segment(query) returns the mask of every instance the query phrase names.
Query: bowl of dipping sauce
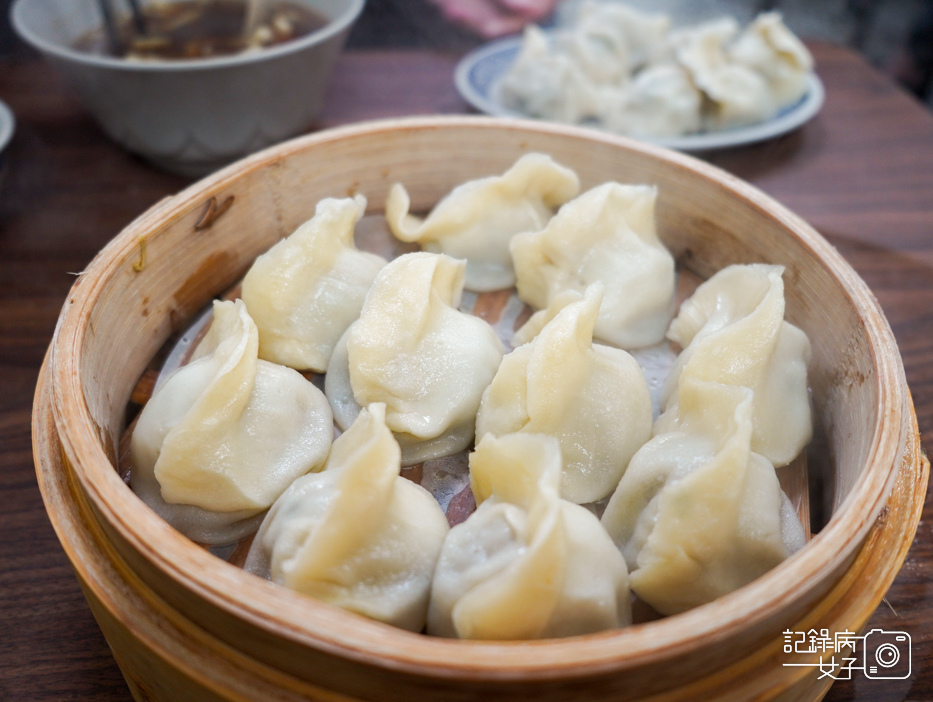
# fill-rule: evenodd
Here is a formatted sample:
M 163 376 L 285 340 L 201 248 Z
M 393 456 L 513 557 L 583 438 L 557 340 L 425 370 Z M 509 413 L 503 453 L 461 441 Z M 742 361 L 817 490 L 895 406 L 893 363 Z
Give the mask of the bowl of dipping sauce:
M 74 0 L 65 4 L 51 0 L 16 0 L 10 13 L 15 30 L 58 70 L 108 136 L 125 148 L 170 171 L 188 175 L 203 175 L 237 158 L 307 130 L 321 108 L 334 63 L 352 25 L 362 9 L 365 0 L 181 0 L 141 3 L 142 24 L 133 20 L 127 2 L 108 3 L 114 10 L 108 31 L 99 0 Z

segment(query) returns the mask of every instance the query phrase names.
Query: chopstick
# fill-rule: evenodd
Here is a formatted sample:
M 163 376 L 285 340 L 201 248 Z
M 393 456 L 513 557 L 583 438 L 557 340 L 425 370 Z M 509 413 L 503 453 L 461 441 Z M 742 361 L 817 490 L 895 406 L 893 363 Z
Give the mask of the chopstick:
M 111 51 L 116 55 L 121 55 L 125 48 L 115 17 L 114 11 L 110 0 L 98 0 L 98 4 L 104 25 L 104 29 Z M 139 35 L 146 35 L 146 30 L 145 18 L 141 10 L 139 0 L 127 0 L 130 8 L 135 33 Z
M 111 52 L 116 55 L 121 55 L 123 46 L 115 20 L 113 10 L 110 4 L 110 0 L 98 0 L 98 5 L 103 19 L 104 29 Z
M 139 0 L 128 0 L 133 19 L 134 26 L 138 35 L 145 35 L 147 32 L 145 17 L 141 10 L 140 4 Z

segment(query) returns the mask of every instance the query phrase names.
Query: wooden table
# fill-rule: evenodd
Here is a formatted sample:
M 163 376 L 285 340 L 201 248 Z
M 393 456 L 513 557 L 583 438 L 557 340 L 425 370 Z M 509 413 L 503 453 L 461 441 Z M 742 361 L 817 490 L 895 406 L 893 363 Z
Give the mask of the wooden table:
M 190 181 L 158 171 L 109 142 L 44 63 L 0 61 L 0 97 L 12 107 L 19 121 L 0 193 L 0 534 L 0 700 L 128 700 L 129 694 L 46 517 L 33 472 L 30 436 L 30 410 L 37 373 L 61 307 L 75 274 L 130 220 L 161 198 L 184 187 Z M 900 344 L 922 432 L 933 428 L 933 115 L 848 50 L 817 44 L 814 50 L 827 93 L 826 106 L 815 120 L 793 133 L 768 143 L 706 155 L 710 161 L 759 186 L 808 220 L 842 252 L 877 294 Z M 342 57 L 319 128 L 370 118 L 418 113 L 460 113 L 468 110 L 452 86 L 453 57 L 413 52 L 350 53 Z M 907 561 L 869 627 L 905 631 L 912 637 L 913 673 L 906 681 L 870 681 L 857 673 L 853 681 L 836 683 L 827 700 L 933 700 L 933 506 L 928 504 Z

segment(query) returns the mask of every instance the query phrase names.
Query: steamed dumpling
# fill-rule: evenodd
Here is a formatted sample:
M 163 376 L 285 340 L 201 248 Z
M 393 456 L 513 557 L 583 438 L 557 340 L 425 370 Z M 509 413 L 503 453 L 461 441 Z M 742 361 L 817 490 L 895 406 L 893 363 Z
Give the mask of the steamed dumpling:
M 554 436 L 559 440 L 563 461 L 561 476 L 561 496 L 575 503 L 595 502 L 611 494 L 635 451 L 651 437 L 652 409 L 649 389 L 638 364 L 623 350 L 592 343 L 592 333 L 602 298 L 601 286 L 591 286 L 582 299 L 578 293 L 569 291 L 558 297 L 545 314 L 551 318 L 531 341 L 505 356 L 493 381 L 483 396 L 476 422 L 476 435 L 480 439 L 487 434 L 499 436 L 519 431 Z M 529 336 L 528 327 L 537 328 L 544 320 L 534 317 L 519 331 L 518 339 Z
M 775 466 L 785 465 L 796 457 L 811 438 L 812 424 L 807 381 L 807 368 L 810 357 L 810 342 L 803 331 L 784 320 L 785 300 L 781 266 L 758 264 L 728 266 L 700 285 L 692 297 L 683 303 L 668 332 L 668 337 L 682 346 L 683 350 L 670 374 L 663 398 L 665 412 L 658 420 L 656 431 L 664 430 L 679 412 L 678 383 L 686 377 L 745 387 L 753 390 L 751 450 L 764 456 Z
M 402 241 L 421 243 L 425 249 L 467 260 L 465 288 L 475 291 L 486 291 L 511 287 L 516 280 L 509 250 L 509 242 L 515 233 L 541 230 L 557 208 L 579 193 L 579 180 L 574 172 L 554 162 L 549 156 L 532 152 L 522 157 L 503 175 L 486 177 L 461 184 L 438 203 L 425 220 L 409 214 L 410 199 L 403 185 L 396 183 L 391 187 L 386 204 L 386 219 L 393 234 Z
M 245 569 L 320 600 L 411 631 L 420 631 L 424 628 L 433 571 L 448 528 L 447 518 L 428 490 L 400 476 L 400 449 L 385 424 L 385 406 L 374 404 L 362 410 L 353 425 L 335 441 L 323 472 L 306 475 L 294 482 L 269 511 L 247 557 Z
M 707 117 L 709 129 L 722 129 L 760 123 L 774 115 L 776 108 L 763 77 L 757 73 L 737 64 L 729 64 L 709 73 L 703 80 L 703 92 L 712 101 L 713 109 Z
M 333 438 L 333 419 L 329 405 L 320 390 L 292 369 L 257 359 L 258 333 L 242 301 L 214 303 L 214 318 L 207 336 L 197 349 L 194 360 L 171 375 L 146 404 L 133 431 L 131 445 L 131 486 L 138 496 L 168 522 L 195 541 L 212 544 L 232 543 L 255 530 L 259 519 L 251 519 L 268 508 L 293 480 L 324 465 Z
M 568 51 L 553 51 L 547 35 L 537 26 L 530 25 L 525 28 L 521 47 L 518 57 L 497 86 L 497 97 L 506 106 L 528 116 L 568 123 L 577 123 L 598 114 L 598 87 Z
M 608 93 L 600 117 L 610 129 L 622 133 L 652 137 L 675 136 L 698 131 L 702 126 L 701 110 L 703 102 L 703 96 L 682 67 L 671 62 L 649 66 L 635 75 L 631 82 L 623 89 Z
M 730 58 L 737 63 L 750 67 L 764 77 L 776 109 L 795 104 L 807 91 L 809 74 L 813 71 L 813 57 L 802 42 L 784 25 L 780 13 L 770 12 L 759 15 L 741 34 L 729 50 Z
M 712 110 L 708 117 L 710 127 L 718 129 L 745 125 L 760 122 L 773 115 L 776 110 L 772 96 L 764 77 L 751 67 L 731 60 L 727 50 L 728 46 L 738 32 L 738 24 L 731 18 L 725 18 L 675 33 L 672 37 L 677 60 L 689 73 L 693 82 L 711 102 Z
M 659 14 L 645 14 L 620 2 L 602 2 L 590 0 L 580 4 L 573 29 L 559 40 L 559 46 L 569 51 L 586 75 L 597 84 L 624 85 L 635 71 L 651 61 L 662 46 L 670 27 L 670 17 Z
M 387 262 L 381 256 L 357 250 L 353 241 L 354 227 L 365 211 L 366 200 L 362 195 L 352 199 L 324 199 L 317 204 L 315 216 L 254 261 L 243 282 L 242 296 L 259 330 L 259 358 L 303 370 L 326 372 L 334 346 L 350 324 L 358 317 L 364 297 L 377 273 Z
M 626 348 L 647 346 L 661 341 L 673 312 L 675 285 L 675 266 L 673 257 L 656 235 L 654 211 L 658 189 L 643 185 L 625 185 L 609 182 L 587 191 L 562 207 L 543 231 L 520 234 L 512 239 L 511 249 L 517 276 L 518 295 L 525 302 L 540 309 L 546 308 L 554 297 L 567 289 L 582 292 L 592 283 L 601 282 L 606 288 L 595 329 L 596 338 Z
M 752 450 L 752 390 L 685 377 L 681 385 L 681 410 L 675 423 L 649 441 L 633 457 L 603 515 L 602 523 L 623 554 L 630 572 L 631 587 L 638 596 L 663 614 L 674 614 L 705 603 L 741 587 L 774 567 L 805 543 L 803 529 L 780 488 L 773 465 Z
M 366 298 L 360 317 L 347 331 L 336 350 L 324 385 L 338 424 L 345 429 L 352 423 L 360 407 L 377 401 L 386 404 L 386 421 L 402 447 L 402 464 L 408 465 L 456 453 L 466 448 L 473 441 L 476 415 L 482 394 L 494 376 L 505 350 L 489 323 L 457 310 L 463 285 L 464 263 L 444 255 L 419 252 L 400 256 L 381 270 Z
M 470 457 L 471 485 L 479 507 L 467 520 L 451 529 L 444 543 L 433 578 L 427 632 L 438 636 L 493 640 L 535 639 L 586 634 L 627 625 L 632 621 L 625 561 L 591 511 L 559 498 L 560 451 L 555 438 L 523 433 L 497 438 L 487 434 Z

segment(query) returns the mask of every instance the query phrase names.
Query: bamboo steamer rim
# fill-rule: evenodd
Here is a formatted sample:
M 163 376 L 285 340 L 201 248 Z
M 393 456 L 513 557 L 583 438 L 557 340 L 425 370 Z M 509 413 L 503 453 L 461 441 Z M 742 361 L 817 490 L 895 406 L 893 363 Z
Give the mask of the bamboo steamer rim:
M 64 453 L 93 504 L 133 547 L 146 554 L 157 568 L 205 601 L 260 628 L 303 645 L 373 665 L 441 677 L 456 677 L 464 673 L 492 680 L 516 679 L 529 674 L 542 678 L 616 671 L 710 646 L 768 617 L 770 613 L 813 589 L 856 551 L 880 512 L 893 485 L 909 425 L 909 401 L 903 367 L 892 332 L 873 294 L 840 254 L 807 223 L 755 187 L 698 159 L 623 137 L 570 126 L 502 118 L 432 116 L 373 121 L 319 132 L 269 148 L 238 162 L 156 204 L 129 225 L 103 249 L 74 284 L 59 320 L 51 346 L 52 410 Z M 716 184 L 790 230 L 813 257 L 819 260 L 859 312 L 869 341 L 873 380 L 878 386 L 877 419 L 866 464 L 851 490 L 824 528 L 806 547 L 763 576 L 735 592 L 687 612 L 655 622 L 578 637 L 522 642 L 457 641 L 414 634 L 328 606 L 242 571 L 198 547 L 142 505 L 120 478 L 107 455 L 85 401 L 81 383 L 81 358 L 87 319 L 99 292 L 118 268 L 137 255 L 139 238 L 188 212 L 193 201 L 200 203 L 235 183 L 241 173 L 265 167 L 290 155 L 325 143 L 387 133 L 425 129 L 464 130 L 508 130 L 576 140 L 596 141 L 658 159 Z M 158 534 L 158 549 L 151 542 L 151 535 Z

